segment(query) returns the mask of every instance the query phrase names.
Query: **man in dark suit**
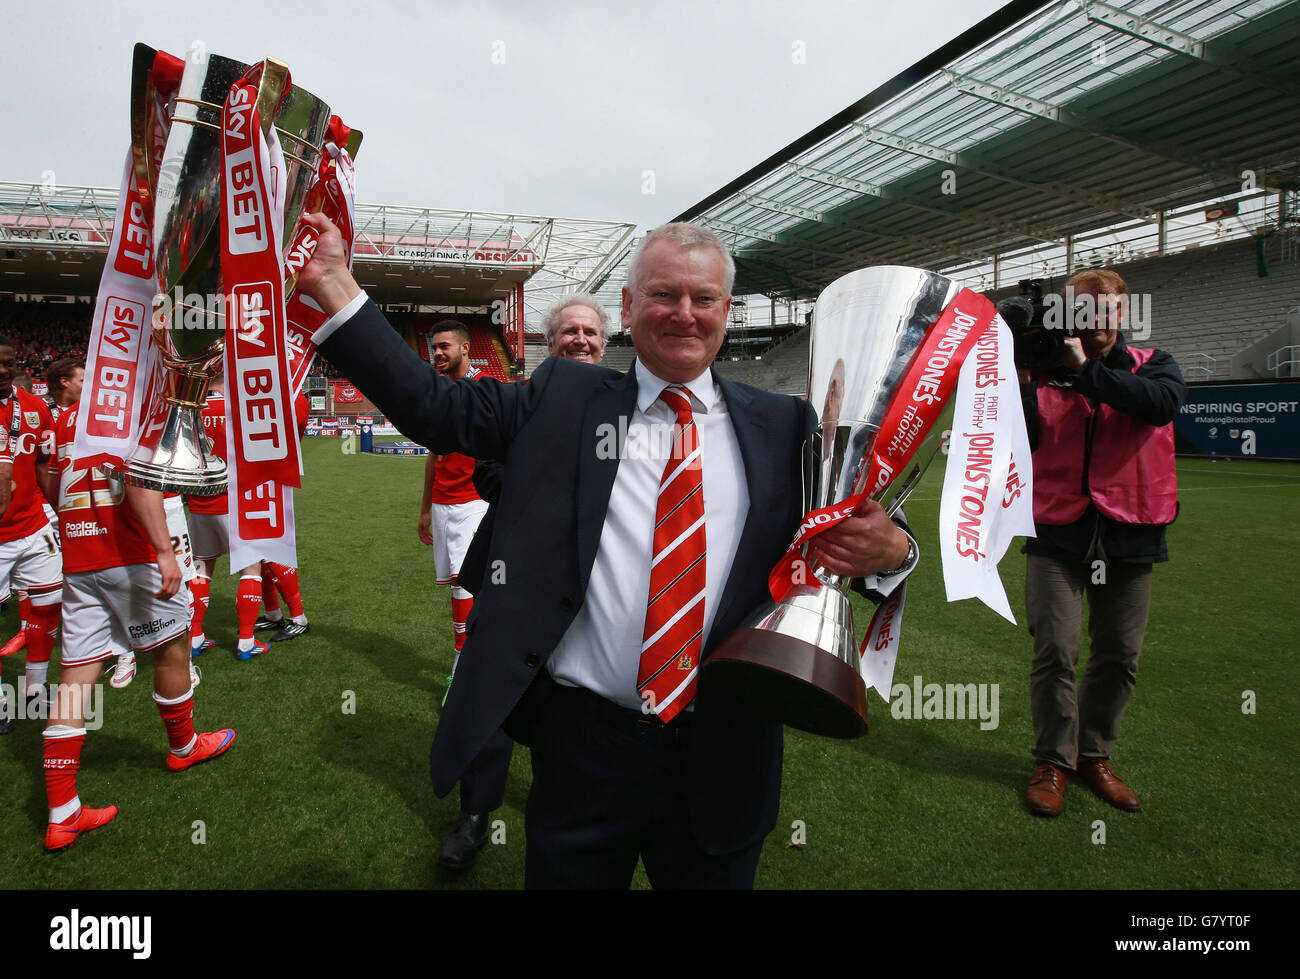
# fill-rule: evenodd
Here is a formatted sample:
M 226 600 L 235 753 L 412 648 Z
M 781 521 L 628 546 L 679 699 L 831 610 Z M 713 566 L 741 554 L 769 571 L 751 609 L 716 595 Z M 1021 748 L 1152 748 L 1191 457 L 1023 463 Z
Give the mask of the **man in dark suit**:
M 725 336 L 734 266 L 718 238 L 690 225 L 667 225 L 648 234 L 631 259 L 621 315 L 637 349 L 637 363 L 626 373 L 549 358 L 525 385 L 466 384 L 439 378 L 409 350 L 348 274 L 337 234 L 323 217 L 310 217 L 322 241 L 298 283 L 331 317 L 316 335 L 322 354 L 349 369 L 349 377 L 405 434 L 439 452 L 457 451 L 506 463 L 498 517 L 489 547 L 489 577 L 469 621 L 465 663 L 439 725 L 431 760 L 435 789 L 445 795 L 499 726 L 532 749 L 533 777 L 526 817 L 526 884 L 531 887 L 627 887 L 640 856 L 655 887 L 751 887 L 763 839 L 776 823 L 781 773 L 782 730 L 699 672 L 699 660 L 767 598 L 767 578 L 802 518 L 813 413 L 804 403 L 717 378 L 709 368 Z M 866 576 L 898 571 L 909 562 L 909 537 L 874 504 L 817 538 L 815 558 L 833 573 Z M 700 587 L 667 618 L 650 592 L 655 569 L 684 540 L 700 555 L 662 594 L 697 576 Z M 662 510 L 679 465 L 695 486 L 676 508 L 702 506 L 701 516 L 675 540 L 663 544 L 655 531 L 673 516 Z M 647 677 L 645 657 L 665 635 L 691 619 L 681 648 Z
M 461 809 L 455 829 L 443 840 L 436 858 L 437 864 L 453 871 L 469 868 L 489 837 L 490 814 L 503 803 L 514 742 L 502 731 L 497 731 L 476 756 L 460 780 Z M 602 359 L 607 338 L 609 315 L 593 295 L 575 292 L 556 301 L 542 317 L 548 355 L 595 365 Z M 477 597 L 487 577 L 487 561 L 504 467 L 495 460 L 480 460 L 473 470 L 473 484 L 480 498 L 490 504 L 459 567 L 458 585 Z

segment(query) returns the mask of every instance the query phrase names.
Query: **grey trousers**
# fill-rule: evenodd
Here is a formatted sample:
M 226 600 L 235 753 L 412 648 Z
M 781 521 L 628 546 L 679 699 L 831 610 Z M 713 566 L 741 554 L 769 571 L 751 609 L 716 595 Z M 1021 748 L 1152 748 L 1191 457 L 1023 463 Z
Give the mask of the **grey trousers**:
M 1135 685 L 1138 662 L 1149 613 L 1151 586 L 1151 564 L 1108 564 L 1096 571 L 1087 564 L 1031 554 L 1027 557 L 1026 602 L 1029 631 L 1035 642 L 1030 679 L 1031 705 L 1035 740 L 1033 758 L 1073 770 L 1079 757 L 1108 758 L 1116 742 L 1123 714 Z M 1083 597 L 1086 591 L 1089 607 L 1090 656 L 1083 681 L 1076 685 L 1076 669 L 1079 653 Z

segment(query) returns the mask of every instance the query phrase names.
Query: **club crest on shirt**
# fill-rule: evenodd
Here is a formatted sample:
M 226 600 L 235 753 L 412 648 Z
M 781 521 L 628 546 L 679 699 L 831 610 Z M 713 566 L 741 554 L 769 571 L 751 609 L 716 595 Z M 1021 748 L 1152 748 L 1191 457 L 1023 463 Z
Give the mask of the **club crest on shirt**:
M 23 414 L 24 420 L 27 425 L 34 428 L 39 426 L 40 421 L 39 414 L 33 411 L 24 411 Z

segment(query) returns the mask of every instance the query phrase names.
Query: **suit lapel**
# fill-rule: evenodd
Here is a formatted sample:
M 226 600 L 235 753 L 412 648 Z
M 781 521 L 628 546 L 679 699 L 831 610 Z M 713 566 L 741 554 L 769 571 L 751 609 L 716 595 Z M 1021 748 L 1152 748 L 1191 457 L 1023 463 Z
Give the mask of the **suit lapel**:
M 577 523 L 579 594 L 585 593 L 605 519 L 622 449 L 622 440 L 635 411 L 638 386 L 633 368 L 622 375 L 612 377 L 593 396 L 584 415 L 581 431 Z
M 743 530 L 707 643 L 706 648 L 722 637 L 717 631 L 718 624 L 725 623 L 734 605 L 744 590 L 744 582 L 747 576 L 743 571 L 755 562 L 765 534 L 762 517 L 778 501 L 770 501 L 766 489 L 772 482 L 759 477 L 763 470 L 781 462 L 772 458 L 769 421 L 766 415 L 752 410 L 752 395 L 714 372 L 715 377 L 727 402 L 729 416 L 735 432 L 744 467 L 749 499 L 749 505 Z

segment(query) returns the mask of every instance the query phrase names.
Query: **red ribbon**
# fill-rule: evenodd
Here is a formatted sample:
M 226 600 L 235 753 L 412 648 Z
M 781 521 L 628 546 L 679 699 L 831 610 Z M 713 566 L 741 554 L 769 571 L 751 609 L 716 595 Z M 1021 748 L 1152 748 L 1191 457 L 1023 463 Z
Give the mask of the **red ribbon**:
M 983 296 L 964 288 L 944 311 L 913 356 L 893 394 L 884 419 L 875 437 L 863 490 L 846 500 L 806 513 L 788 550 L 769 575 L 769 589 L 774 601 L 781 602 L 796 585 L 820 586 L 799 548 L 853 514 L 864 503 L 886 487 L 907 466 L 944 409 L 955 388 L 964 358 L 994 319 L 996 311 L 992 303 Z
M 255 501 L 251 491 L 237 494 L 239 536 L 245 540 L 279 539 L 284 533 L 282 514 L 273 507 L 258 508 L 259 504 L 281 501 L 275 485 L 300 486 L 300 463 L 288 366 L 282 264 L 272 211 L 273 201 L 265 175 L 268 171 L 256 102 L 261 65 L 257 65 L 231 88 L 222 113 L 222 269 L 227 335 L 225 354 L 230 453 L 239 486 L 261 488 L 269 482 L 273 485 Z
M 321 212 L 337 226 L 342 236 L 350 268 L 355 236 L 352 209 L 352 163 L 344 147 L 351 131 L 337 115 L 331 116 L 325 145 L 314 181 L 307 194 L 304 212 Z M 300 391 L 315 353 L 315 346 L 311 338 L 327 317 L 321 309 L 299 292 L 295 292 L 287 304 L 287 341 L 290 354 L 292 389 L 295 394 Z M 299 271 L 310 259 L 318 242 L 318 235 L 309 225 L 299 223 L 285 260 L 286 275 Z

